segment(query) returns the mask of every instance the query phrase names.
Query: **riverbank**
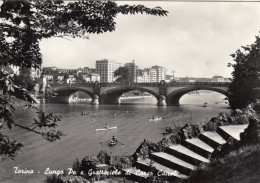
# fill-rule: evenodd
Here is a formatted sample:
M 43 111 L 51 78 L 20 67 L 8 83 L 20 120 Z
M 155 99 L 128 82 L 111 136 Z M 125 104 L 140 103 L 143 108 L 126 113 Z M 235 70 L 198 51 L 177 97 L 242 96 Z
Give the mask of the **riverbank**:
M 142 96 L 122 96 L 121 95 L 120 100 L 124 100 L 137 99 L 141 99 L 154 97 L 150 95 L 144 95 Z
M 159 177 L 147 179 L 148 182 L 156 182 L 166 180 L 169 182 L 185 182 L 189 183 L 197 178 L 200 178 L 201 183 L 206 180 L 200 175 L 204 175 L 204 171 L 208 171 L 210 169 L 212 173 L 208 173 L 209 175 L 213 173 L 217 175 L 215 177 L 221 176 L 217 170 L 219 168 L 219 161 L 230 162 L 235 161 L 239 162 L 240 158 L 236 156 L 241 154 L 240 152 L 246 151 L 250 162 L 255 152 L 255 147 L 251 144 L 258 143 L 260 141 L 255 142 L 255 137 L 258 133 L 253 133 L 259 123 L 256 119 L 252 118 L 254 115 L 252 110 L 246 109 L 242 111 L 236 110 L 232 116 L 224 114 L 219 114 L 219 116 L 211 119 L 208 123 L 202 126 L 194 125 L 186 125 L 179 130 L 176 134 L 168 138 L 163 138 L 160 142 L 156 143 L 150 142 L 145 140 L 139 147 L 136 151 L 133 156 L 115 156 L 110 153 L 106 152 L 101 152 L 97 157 L 93 156 L 87 156 L 80 162 L 73 163 L 78 165 L 77 167 L 73 166 L 77 172 L 82 172 L 86 175 L 82 177 L 89 179 L 90 180 L 100 180 L 104 179 L 108 182 L 112 178 L 113 182 L 117 182 L 117 178 L 113 180 L 113 176 L 106 175 L 102 176 L 90 175 L 88 174 L 90 167 L 94 167 L 97 165 L 106 165 L 105 167 L 110 170 L 113 169 L 122 171 L 124 169 L 128 167 L 132 167 L 135 161 L 140 158 L 146 158 L 150 156 L 152 152 L 159 152 L 164 151 L 165 147 L 167 147 L 171 144 L 178 144 L 184 139 L 195 137 L 199 137 L 198 136 L 202 129 L 206 131 L 215 131 L 216 127 L 231 124 L 248 124 L 250 121 L 250 124 L 241 137 L 241 142 L 235 144 L 235 141 L 229 142 L 224 146 L 219 149 L 214 154 L 211 158 L 211 163 L 206 166 L 202 166 L 194 173 L 193 173 L 189 179 L 183 180 L 171 181 L 171 179 L 162 179 Z M 235 172 L 237 170 L 242 169 L 239 167 L 235 167 L 234 170 L 230 168 L 230 163 L 226 165 L 228 169 L 229 167 L 229 172 Z M 250 153 L 244 146 L 250 143 L 252 147 L 248 149 L 253 151 Z M 209 168 L 210 167 L 216 165 L 217 169 L 213 170 Z M 231 180 L 234 178 L 232 173 L 231 174 L 227 174 L 227 176 L 231 176 Z M 231 156 L 230 161 L 225 159 Z M 210 182 L 218 182 L 219 179 L 215 180 Z M 227 156 L 226 156 L 230 151 L 234 151 Z M 253 175 L 252 180 L 257 177 Z M 234 157 L 232 161 L 232 153 Z M 243 163 L 247 163 L 246 159 Z M 241 149 L 236 149 L 241 146 Z M 260 147 L 257 147 L 258 152 Z M 247 180 L 251 179 L 250 176 Z M 244 155 L 240 155 L 243 157 Z M 215 179 L 208 179 L 213 180 Z

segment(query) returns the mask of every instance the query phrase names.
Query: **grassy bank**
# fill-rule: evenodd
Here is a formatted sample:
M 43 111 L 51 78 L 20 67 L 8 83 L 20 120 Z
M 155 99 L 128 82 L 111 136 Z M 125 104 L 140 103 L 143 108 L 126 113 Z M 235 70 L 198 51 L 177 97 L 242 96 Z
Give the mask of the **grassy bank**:
M 210 164 L 200 168 L 196 171 L 192 173 L 191 177 L 187 180 L 180 182 L 185 183 L 259 183 L 260 179 L 260 144 L 243 147 L 236 151 L 232 152 L 224 158 L 219 159 L 214 161 Z

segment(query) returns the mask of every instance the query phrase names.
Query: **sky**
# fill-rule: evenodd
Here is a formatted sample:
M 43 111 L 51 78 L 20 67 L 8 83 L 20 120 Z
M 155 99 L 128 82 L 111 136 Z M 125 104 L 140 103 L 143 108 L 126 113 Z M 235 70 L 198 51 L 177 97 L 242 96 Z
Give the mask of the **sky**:
M 115 31 L 96 35 L 90 34 L 88 39 L 80 39 L 80 38 L 68 40 L 60 38 L 54 38 L 42 40 L 40 44 L 41 50 L 43 57 L 43 66 L 55 66 L 66 69 L 70 68 L 89 67 L 95 68 L 95 61 L 103 59 L 111 59 L 121 63 L 125 63 L 134 61 L 141 69 L 157 65 L 165 67 L 169 75 L 174 71 L 176 77 L 211 77 L 215 75 L 220 75 L 226 77 L 231 77 L 232 68 L 227 67 L 227 63 L 233 63 L 233 59 L 230 55 L 243 46 L 251 44 L 255 41 L 255 36 L 259 35 L 260 27 L 260 3 L 254 2 L 173 2 L 169 1 L 157 2 L 148 1 L 128 2 L 119 1 L 118 4 L 142 4 L 148 7 L 154 7 L 159 6 L 169 12 L 168 17 L 160 17 L 148 15 L 118 15 L 115 20 L 117 24 Z

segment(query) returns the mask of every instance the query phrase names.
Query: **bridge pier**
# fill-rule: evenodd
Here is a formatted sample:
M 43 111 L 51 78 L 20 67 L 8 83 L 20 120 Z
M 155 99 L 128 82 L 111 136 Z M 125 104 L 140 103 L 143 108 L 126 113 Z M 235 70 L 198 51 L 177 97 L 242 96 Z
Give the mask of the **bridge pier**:
M 98 95 L 94 95 L 92 98 L 92 100 L 91 104 L 94 105 L 99 105 L 99 96 Z
M 166 97 L 164 95 L 160 95 L 157 105 L 160 106 L 166 106 L 167 105 L 166 101 Z

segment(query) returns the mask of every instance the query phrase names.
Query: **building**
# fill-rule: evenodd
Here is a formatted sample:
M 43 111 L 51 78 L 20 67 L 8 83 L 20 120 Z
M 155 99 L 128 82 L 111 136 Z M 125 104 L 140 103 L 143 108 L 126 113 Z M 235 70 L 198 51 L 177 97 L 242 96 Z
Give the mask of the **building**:
M 224 77 L 220 76 L 213 76 L 211 80 L 211 82 L 225 82 L 225 81 Z
M 230 78 L 224 78 L 224 82 L 231 82 L 233 80 Z
M 172 75 L 166 75 L 165 82 L 172 82 L 174 80 L 174 76 Z
M 44 67 L 42 68 L 46 71 L 56 71 L 58 68 L 55 66 L 51 67 Z
M 77 69 L 57 69 L 56 71 L 61 74 L 62 73 L 69 73 L 69 74 L 73 73 L 77 73 Z
M 100 75 L 99 74 L 91 73 L 90 74 L 86 74 L 82 75 L 84 81 L 87 82 L 96 82 L 94 81 L 100 82 Z
M 137 65 L 136 67 L 135 63 L 133 59 L 132 63 L 126 63 L 124 66 L 128 69 L 129 79 L 130 77 L 130 82 L 135 82 L 133 83 L 137 82 Z
M 32 68 L 31 71 L 31 77 L 34 79 L 39 79 L 41 76 L 41 68 Z
M 60 83 L 62 83 L 64 80 L 64 76 L 62 75 L 58 75 L 57 77 L 57 81 Z
M 150 70 L 149 68 L 150 82 L 158 82 L 157 74 L 158 76 L 156 69 L 151 68 Z
M 156 81 L 154 82 L 160 82 L 162 80 L 166 80 L 166 72 L 167 72 L 166 68 L 160 66 L 154 65 L 156 66 L 152 66 L 152 69 L 154 69 L 156 73 L 156 80 L 155 78 Z
M 69 75 L 69 76 L 66 81 L 66 83 L 70 83 L 69 84 L 77 82 L 76 81 L 76 77 L 75 79 L 74 75 Z
M 112 60 L 104 59 L 102 60 L 97 60 L 96 63 L 96 73 L 100 75 L 100 82 L 113 82 L 115 81 L 114 72 L 120 67 L 124 65 L 121 63 L 116 62 Z
M 146 68 L 142 70 L 140 69 L 138 69 L 137 74 L 138 72 L 137 77 L 137 78 L 136 82 L 141 83 L 145 83 L 156 82 L 156 70 L 154 69 L 148 68 Z
M 96 72 L 94 68 L 86 67 L 82 68 L 78 68 L 77 70 L 84 73 L 95 73 Z
M 173 79 L 177 82 L 186 82 L 190 83 L 199 82 L 211 82 L 211 78 L 202 78 L 188 77 L 177 77 Z
M 43 78 L 46 78 L 47 81 L 55 79 L 54 78 L 54 76 L 52 75 L 47 74 L 43 74 Z

